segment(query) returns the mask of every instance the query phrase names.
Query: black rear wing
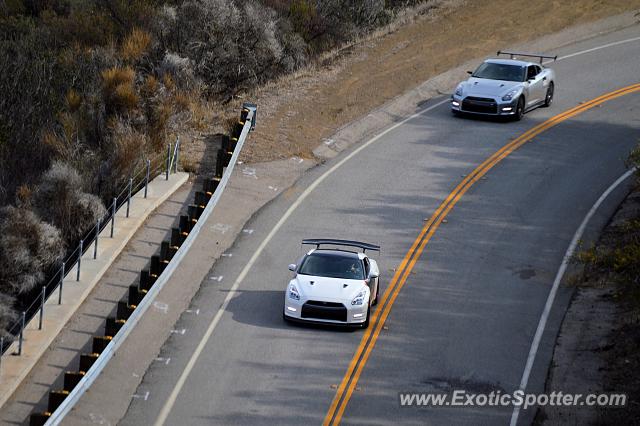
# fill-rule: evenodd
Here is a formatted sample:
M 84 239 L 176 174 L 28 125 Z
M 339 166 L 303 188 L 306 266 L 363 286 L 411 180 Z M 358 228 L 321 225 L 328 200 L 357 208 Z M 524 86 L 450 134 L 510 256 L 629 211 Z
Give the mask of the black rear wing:
M 502 54 L 503 55 L 509 55 L 511 59 L 515 59 L 517 57 L 528 57 L 539 58 L 539 61 L 541 65 L 543 63 L 543 59 L 550 59 L 555 61 L 557 58 L 557 54 L 556 56 L 552 56 L 537 54 L 517 52 L 503 51 L 498 50 L 497 54 L 498 56 Z
M 380 246 L 372 244 L 356 241 L 349 240 L 331 239 L 304 239 L 302 242 L 303 245 L 315 245 L 317 249 L 322 245 L 328 245 L 341 246 L 354 247 L 363 249 L 363 253 L 367 250 L 376 251 L 380 252 Z

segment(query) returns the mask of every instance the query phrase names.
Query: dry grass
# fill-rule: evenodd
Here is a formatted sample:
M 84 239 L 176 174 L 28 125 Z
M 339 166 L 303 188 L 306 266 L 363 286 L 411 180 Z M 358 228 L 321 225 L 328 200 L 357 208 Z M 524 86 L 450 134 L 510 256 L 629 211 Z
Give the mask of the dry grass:
M 190 158 L 184 158 L 184 157 L 180 159 L 180 165 L 183 171 L 188 173 L 192 173 L 195 174 L 199 172 L 199 169 L 198 162 Z
M 115 159 L 115 165 L 118 170 L 117 174 L 121 176 L 126 176 L 131 175 L 142 158 L 145 151 L 149 144 L 149 139 L 147 135 L 138 131 L 131 126 L 120 123 L 114 131 L 114 139 L 116 148 Z
M 179 91 L 174 94 L 173 98 L 173 102 L 177 112 L 180 112 L 189 110 L 192 103 L 191 98 L 192 100 L 195 94 L 190 94 Z
M 68 108 L 70 112 L 74 112 L 78 110 L 82 104 L 82 100 L 80 96 L 74 89 L 70 89 L 65 96 L 65 100 L 67 107 Z
M 115 91 L 116 88 L 121 85 L 133 85 L 135 77 L 135 71 L 130 67 L 128 66 L 123 68 L 119 67 L 114 67 L 107 69 L 102 72 L 103 85 L 104 89 L 111 91 Z
M 132 31 L 124 40 L 121 47 L 122 56 L 126 61 L 135 62 L 141 59 L 149 50 L 152 40 L 151 34 L 143 30 L 135 28 Z
M 22 184 L 24 185 L 19 186 L 16 192 L 16 201 L 18 206 L 30 206 L 33 194 L 33 188 L 26 184 Z
M 143 83 L 140 88 L 140 93 L 147 98 L 151 98 L 156 94 L 159 89 L 159 82 L 156 77 L 152 75 L 148 75 L 145 79 Z
M 457 0 L 441 0 L 398 15 L 389 26 L 325 54 L 316 62 L 303 69 L 243 95 L 244 99 L 255 101 L 260 107 L 260 122 L 253 137 L 253 141 L 243 153 L 242 160 L 249 162 L 269 161 L 302 154 L 304 158 L 313 158 L 313 150 L 340 128 L 437 75 L 462 64 L 472 58 L 485 56 L 507 46 L 519 44 L 546 34 L 551 34 L 573 25 L 585 23 L 640 7 L 640 1 L 609 0 L 605 3 L 597 0 L 574 0 L 563 2 L 547 0 L 533 3 L 522 0 L 476 0 L 472 2 Z M 494 31 L 485 31 L 490 26 Z
M 139 103 L 140 99 L 132 85 L 121 84 L 116 87 L 114 93 L 114 97 L 113 99 L 118 109 L 128 111 L 135 109 Z
M 106 107 L 110 111 L 121 113 L 126 113 L 136 108 L 140 100 L 134 86 L 135 78 L 135 71 L 129 66 L 123 68 L 117 67 L 110 68 L 102 72 L 103 88 L 103 96 Z
M 165 87 L 169 92 L 174 92 L 176 88 L 176 85 L 172 77 L 167 73 L 165 73 L 162 80 Z
M 167 139 L 167 129 L 170 119 L 173 114 L 173 108 L 169 101 L 162 102 L 154 107 L 150 118 L 149 127 L 149 135 L 153 149 L 156 150 L 161 150 L 164 146 Z

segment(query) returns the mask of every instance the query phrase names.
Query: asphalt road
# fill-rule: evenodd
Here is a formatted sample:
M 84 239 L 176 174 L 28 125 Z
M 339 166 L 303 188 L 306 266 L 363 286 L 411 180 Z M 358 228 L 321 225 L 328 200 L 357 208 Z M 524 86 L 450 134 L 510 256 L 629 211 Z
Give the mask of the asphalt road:
M 638 141 L 640 123 L 640 92 L 602 104 L 547 130 L 502 161 L 464 195 L 432 238 L 400 293 L 344 413 L 342 424 L 509 424 L 511 408 L 400 408 L 397 392 L 425 392 L 452 388 L 480 392 L 495 390 L 511 392 L 518 388 L 535 330 L 556 272 L 575 230 L 600 194 L 625 171 L 624 158 Z M 428 217 L 463 178 L 497 150 L 532 127 L 584 101 L 640 81 L 640 40 L 568 58 L 553 65 L 557 75 L 556 98 L 552 108 L 534 110 L 518 123 L 453 118 L 446 103 L 411 120 L 383 136 L 324 179 L 284 223 L 239 286 L 172 407 L 166 424 L 321 424 L 363 333 L 294 326 L 282 322 L 283 290 L 291 274 L 286 268 L 304 252 L 299 242 L 306 237 L 340 237 L 381 244 L 382 292 Z M 186 332 L 174 334 L 164 345 L 161 356 L 172 361 L 153 363 L 136 394 L 149 396 L 134 399 L 122 424 L 153 424 L 194 351 L 244 265 L 298 195 L 342 157 L 309 171 L 296 185 L 257 214 L 231 250 L 232 255 L 217 263 L 208 275 L 223 276 L 222 281 L 206 280 L 192 304 L 201 314 L 183 316 L 175 328 Z M 571 292 L 561 286 L 526 390 L 542 392 L 557 331 Z M 557 50 L 564 55 L 640 35 L 638 26 Z M 591 224 L 591 232 L 599 227 L 625 193 L 617 190 Z M 535 412 L 528 410 L 520 414 L 520 424 L 529 424 Z M 435 99 L 421 109 L 442 100 Z

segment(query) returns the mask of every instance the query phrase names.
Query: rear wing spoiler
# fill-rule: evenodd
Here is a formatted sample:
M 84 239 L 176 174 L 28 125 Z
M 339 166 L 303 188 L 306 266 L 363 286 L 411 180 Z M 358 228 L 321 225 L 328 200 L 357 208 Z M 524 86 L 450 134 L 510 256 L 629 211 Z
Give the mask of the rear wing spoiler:
M 341 246 L 354 247 L 363 249 L 363 253 L 367 250 L 380 251 L 380 246 L 372 244 L 361 242 L 348 240 L 332 239 L 304 239 L 302 242 L 303 245 L 315 245 L 317 249 L 322 245 L 328 245 Z
M 557 58 L 557 54 L 556 56 L 552 56 L 536 54 L 518 52 L 502 51 L 499 50 L 497 53 L 498 56 L 502 54 L 503 55 L 509 55 L 511 59 L 515 59 L 517 57 L 528 57 L 539 58 L 540 65 L 541 63 L 542 65 L 544 59 L 556 60 Z

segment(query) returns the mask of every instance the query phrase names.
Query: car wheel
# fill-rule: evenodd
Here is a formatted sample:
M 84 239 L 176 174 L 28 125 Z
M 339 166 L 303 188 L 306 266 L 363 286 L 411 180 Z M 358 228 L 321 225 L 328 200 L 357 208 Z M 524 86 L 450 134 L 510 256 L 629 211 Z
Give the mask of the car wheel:
M 546 93 L 544 105 L 545 107 L 549 107 L 552 103 L 553 102 L 554 90 L 554 83 L 550 82 Z
M 524 114 L 524 105 L 525 105 L 523 97 L 520 97 L 517 104 L 515 113 L 514 118 L 515 121 L 519 121 L 523 118 Z
M 371 305 L 373 306 L 377 305 L 379 297 L 379 279 L 376 279 L 376 283 L 375 292 L 376 295 Z
M 361 327 L 362 329 L 366 329 L 369 327 L 370 319 L 370 305 L 367 310 L 367 316 L 365 322 L 363 322 Z

